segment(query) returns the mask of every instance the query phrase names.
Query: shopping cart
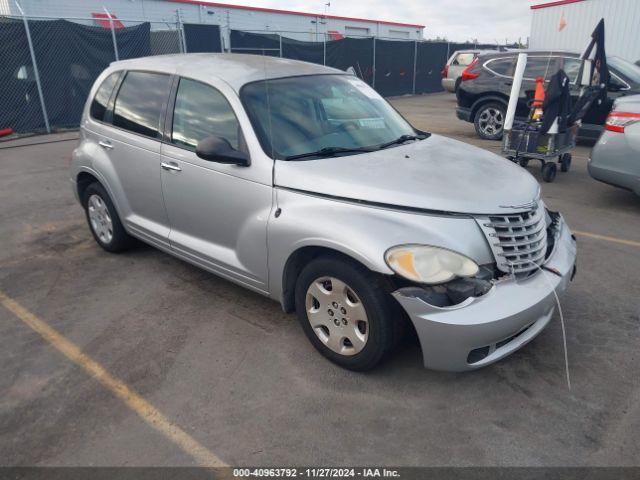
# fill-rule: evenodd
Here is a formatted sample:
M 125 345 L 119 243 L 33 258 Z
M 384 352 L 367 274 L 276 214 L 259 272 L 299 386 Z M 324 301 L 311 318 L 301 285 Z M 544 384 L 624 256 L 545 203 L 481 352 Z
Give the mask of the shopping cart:
M 515 121 L 510 131 L 506 132 L 503 137 L 502 152 L 508 159 L 526 168 L 530 160 L 539 160 L 542 164 L 542 179 L 547 182 L 553 182 L 557 174 L 558 164 L 561 172 L 568 172 L 570 168 L 572 159 L 571 151 L 575 148 L 578 125 L 570 126 L 565 132 L 540 134 L 540 123 L 520 122 Z

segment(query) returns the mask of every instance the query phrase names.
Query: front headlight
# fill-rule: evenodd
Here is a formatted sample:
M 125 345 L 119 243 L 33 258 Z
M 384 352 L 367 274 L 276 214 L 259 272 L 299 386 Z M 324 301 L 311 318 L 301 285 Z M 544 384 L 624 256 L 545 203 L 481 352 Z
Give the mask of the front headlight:
M 478 266 L 474 261 L 463 255 L 443 248 L 423 245 L 401 245 L 389 249 L 385 254 L 385 260 L 387 264 L 394 272 L 403 277 L 418 283 L 433 284 L 445 283 L 457 277 L 471 277 L 478 273 Z

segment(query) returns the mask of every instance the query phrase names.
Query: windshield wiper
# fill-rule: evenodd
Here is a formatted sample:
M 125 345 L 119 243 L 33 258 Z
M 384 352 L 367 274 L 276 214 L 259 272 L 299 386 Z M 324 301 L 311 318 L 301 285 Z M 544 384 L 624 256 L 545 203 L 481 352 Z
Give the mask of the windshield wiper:
M 374 151 L 368 147 L 346 148 L 348 147 L 324 147 L 316 151 L 293 155 L 287 156 L 283 160 L 292 160 L 310 157 L 328 157 L 336 154 L 343 153 L 369 152 Z
M 408 141 L 413 140 L 420 140 L 424 139 L 429 136 L 426 134 L 410 135 L 406 134 L 402 135 L 396 139 L 379 145 L 376 147 L 379 149 L 383 149 L 394 145 L 401 144 Z

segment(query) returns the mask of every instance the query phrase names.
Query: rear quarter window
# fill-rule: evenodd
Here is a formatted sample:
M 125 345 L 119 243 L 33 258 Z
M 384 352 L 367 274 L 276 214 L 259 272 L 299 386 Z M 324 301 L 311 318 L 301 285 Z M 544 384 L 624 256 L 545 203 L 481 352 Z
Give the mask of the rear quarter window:
M 467 66 L 471 64 L 475 57 L 475 53 L 459 53 L 454 59 L 452 63 L 452 65 L 459 66 Z
M 90 108 L 90 117 L 99 121 L 103 121 L 108 107 L 108 103 L 114 88 L 122 72 L 114 72 L 107 77 L 102 83 L 98 89 L 92 101 Z
M 169 95 L 171 77 L 167 74 L 133 71 L 128 71 L 119 89 L 114 106 L 113 117 L 113 125 L 143 136 L 154 138 L 159 137 L 159 126 L 163 105 Z

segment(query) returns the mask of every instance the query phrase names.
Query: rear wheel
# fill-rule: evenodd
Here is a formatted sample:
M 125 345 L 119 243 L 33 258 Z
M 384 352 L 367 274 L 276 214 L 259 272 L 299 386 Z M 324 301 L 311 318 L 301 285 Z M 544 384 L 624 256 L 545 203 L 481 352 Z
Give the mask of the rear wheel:
M 94 182 L 87 187 L 83 196 L 83 204 L 85 208 L 86 216 L 90 229 L 97 243 L 105 250 L 114 253 L 126 250 L 134 244 L 134 239 L 127 234 L 120 220 L 116 210 L 109 196 L 104 188 L 101 184 Z
M 566 153 L 562 155 L 561 156 L 559 160 L 561 173 L 562 172 L 568 172 L 570 169 L 572 160 L 572 156 L 570 153 Z
M 524 168 L 526 168 L 527 167 L 529 163 L 529 159 L 527 158 L 520 158 L 519 161 L 520 166 Z
M 549 162 L 550 163 L 545 163 L 542 168 L 542 176 L 544 181 L 547 182 L 553 182 L 557 174 L 557 167 L 555 163 Z
M 474 124 L 476 132 L 480 138 L 490 140 L 498 140 L 502 138 L 506 109 L 502 103 L 496 102 L 489 102 L 480 106 L 477 111 L 474 118 Z
M 381 280 L 362 266 L 335 257 L 320 257 L 311 261 L 302 271 L 297 281 L 295 294 L 297 316 L 308 339 L 321 354 L 333 362 L 347 369 L 362 371 L 372 369 L 392 350 L 400 331 L 394 323 L 404 321 L 400 318 L 394 319 L 394 311 L 389 294 L 384 289 Z

